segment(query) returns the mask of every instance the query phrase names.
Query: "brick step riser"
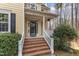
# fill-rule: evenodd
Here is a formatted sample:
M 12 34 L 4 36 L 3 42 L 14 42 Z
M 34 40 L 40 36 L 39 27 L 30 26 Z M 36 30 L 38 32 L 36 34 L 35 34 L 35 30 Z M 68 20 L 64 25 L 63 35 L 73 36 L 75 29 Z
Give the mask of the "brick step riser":
M 43 38 L 24 38 L 27 39 L 45 39 Z
M 40 40 L 36 41 L 24 41 L 24 43 L 29 42 L 40 42 L 44 41 L 45 42 L 44 40 Z
M 29 42 L 38 41 L 45 41 L 43 40 L 24 40 L 25 42 Z
M 45 45 L 33 46 L 24 46 L 24 48 L 28 49 L 32 48 L 37 47 L 47 46 L 46 43 Z
M 30 42 L 28 43 L 24 43 L 24 45 L 31 45 L 34 44 L 32 45 L 36 44 L 47 43 L 45 42 Z
M 36 44 L 38 45 L 34 44 L 28 45 L 24 45 L 24 47 L 35 47 L 39 46 L 48 45 L 44 43 L 40 44 Z
M 50 54 L 50 52 L 42 54 L 33 55 L 36 56 L 40 56 L 45 55 L 43 56 Z
M 35 44 L 27 45 L 23 45 L 26 46 L 35 46 L 44 45 L 48 45 L 45 43 L 41 43 L 40 45 L 40 43 L 36 45 Z
M 41 49 L 40 49 L 36 50 L 38 49 L 34 50 L 28 50 L 30 51 L 24 50 L 23 53 L 31 53 L 43 50 L 48 50 L 50 48 L 43 48 Z
M 38 54 L 40 53 L 36 54 L 35 54 L 29 55 L 30 54 L 25 54 L 23 55 L 32 56 L 40 56 L 50 54 L 50 52 L 46 52 L 42 53 Z

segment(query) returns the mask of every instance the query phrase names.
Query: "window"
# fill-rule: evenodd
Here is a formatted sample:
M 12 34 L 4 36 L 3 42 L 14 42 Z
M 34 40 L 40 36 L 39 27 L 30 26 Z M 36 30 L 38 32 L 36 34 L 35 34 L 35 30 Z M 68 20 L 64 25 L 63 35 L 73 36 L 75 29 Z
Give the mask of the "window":
M 7 12 L 5 11 L 7 10 L 0 10 L 0 32 L 10 32 L 10 20 L 9 22 L 10 16 L 9 18 L 10 14 Z
M 8 14 L 6 14 L 0 13 L 0 32 L 7 31 L 8 31 Z
M 30 7 L 32 10 L 36 10 L 36 6 L 33 2 L 31 5 L 30 3 Z

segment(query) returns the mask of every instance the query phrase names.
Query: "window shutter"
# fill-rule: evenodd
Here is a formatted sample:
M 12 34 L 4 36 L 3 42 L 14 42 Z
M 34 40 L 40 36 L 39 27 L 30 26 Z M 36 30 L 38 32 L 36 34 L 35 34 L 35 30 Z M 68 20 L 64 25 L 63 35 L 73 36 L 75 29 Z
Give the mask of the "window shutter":
M 16 31 L 16 14 L 15 13 L 11 13 L 11 33 L 15 33 Z

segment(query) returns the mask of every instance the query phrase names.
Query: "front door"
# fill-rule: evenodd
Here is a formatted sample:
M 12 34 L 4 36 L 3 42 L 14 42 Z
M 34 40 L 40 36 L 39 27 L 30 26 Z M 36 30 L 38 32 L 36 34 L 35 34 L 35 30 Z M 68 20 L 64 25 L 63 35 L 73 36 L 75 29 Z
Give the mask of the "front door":
M 31 37 L 35 37 L 37 33 L 37 28 L 36 30 L 37 25 L 36 21 L 30 21 L 30 35 Z

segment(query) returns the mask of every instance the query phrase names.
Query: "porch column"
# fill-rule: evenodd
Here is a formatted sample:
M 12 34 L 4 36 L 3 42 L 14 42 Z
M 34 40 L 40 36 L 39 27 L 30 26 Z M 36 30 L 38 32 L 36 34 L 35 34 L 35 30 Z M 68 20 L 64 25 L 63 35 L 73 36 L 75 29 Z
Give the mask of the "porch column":
M 43 33 L 45 30 L 45 16 L 43 16 Z

